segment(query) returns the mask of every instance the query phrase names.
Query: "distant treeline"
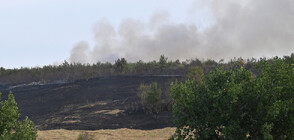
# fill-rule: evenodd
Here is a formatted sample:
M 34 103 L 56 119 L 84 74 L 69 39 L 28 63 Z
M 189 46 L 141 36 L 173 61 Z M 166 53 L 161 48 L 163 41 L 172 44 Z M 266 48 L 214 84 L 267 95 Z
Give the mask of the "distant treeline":
M 185 75 L 185 74 L 189 67 L 197 66 L 203 69 L 204 73 L 207 73 L 211 70 L 217 66 L 222 66 L 226 68 L 235 67 L 242 65 L 245 69 L 249 69 L 255 72 L 254 67 L 262 58 L 258 60 L 254 58 L 249 59 L 235 58 L 228 62 L 221 60 L 217 63 L 215 60 L 207 59 L 209 60 L 190 59 L 182 62 L 178 60 L 174 61 L 170 60 L 162 54 L 159 60 L 157 61 L 146 62 L 140 61 L 133 63 L 129 63 L 123 58 L 117 59 L 114 64 L 97 62 L 96 64 L 92 64 L 70 63 L 65 61 L 60 65 L 57 66 L 53 65 L 49 65 L 41 67 L 37 67 L 27 68 L 27 67 L 16 69 L 6 69 L 0 66 L 0 85 L 9 85 L 25 83 L 36 82 L 41 82 L 46 83 L 50 82 L 59 81 L 72 82 L 78 80 L 85 80 L 93 78 L 102 77 L 122 75 Z M 290 61 L 294 55 L 293 53 L 289 56 L 284 56 L 283 60 L 284 59 Z M 272 61 L 269 58 L 268 61 Z

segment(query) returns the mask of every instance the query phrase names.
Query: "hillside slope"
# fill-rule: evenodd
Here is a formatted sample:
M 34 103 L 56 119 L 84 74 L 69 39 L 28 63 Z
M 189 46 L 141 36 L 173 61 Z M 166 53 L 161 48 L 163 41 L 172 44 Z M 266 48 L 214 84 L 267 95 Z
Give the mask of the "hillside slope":
M 181 78 L 180 76 L 163 76 L 117 76 L 78 81 L 73 83 L 56 84 L 46 85 L 34 85 L 21 87 L 10 89 L 2 87 L 3 97 L 5 99 L 8 92 L 12 91 L 18 104 L 19 110 L 23 117 L 28 116 L 36 125 L 40 130 L 57 129 L 81 129 L 86 130 L 109 129 L 125 128 L 144 129 L 151 129 L 168 127 L 173 126 L 173 118 L 171 112 L 165 111 L 161 112 L 156 119 L 151 115 L 146 115 L 138 108 L 138 99 L 136 95 L 138 87 L 140 83 L 149 83 L 157 81 L 164 92 L 166 92 L 171 82 Z M 134 106 L 138 111 L 133 111 Z

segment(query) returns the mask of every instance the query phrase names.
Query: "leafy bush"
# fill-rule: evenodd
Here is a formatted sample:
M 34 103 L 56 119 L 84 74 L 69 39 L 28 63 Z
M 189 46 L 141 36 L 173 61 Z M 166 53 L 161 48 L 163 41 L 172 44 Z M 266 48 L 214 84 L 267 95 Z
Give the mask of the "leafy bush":
M 244 70 L 243 67 L 234 70 L 232 69 L 226 71 L 221 68 L 217 68 L 204 77 L 201 81 L 196 84 L 195 80 L 188 80 L 183 83 L 175 83 L 171 85 L 171 91 L 175 100 L 173 108 L 173 113 L 176 118 L 175 122 L 177 129 L 175 135 L 169 139 L 294 139 L 294 67 L 293 63 L 286 63 L 283 59 L 275 58 L 270 62 L 262 59 L 257 66 L 259 71 L 257 75 L 253 75 L 251 71 Z
M 148 114 L 158 114 L 161 110 L 161 90 L 157 87 L 157 83 L 155 82 L 150 85 L 141 84 L 138 89 L 138 96 L 140 99 L 142 107 L 143 105 L 144 111 Z
M 34 126 L 33 122 L 32 122 L 26 117 L 24 121 L 22 122 L 17 120 L 20 116 L 20 115 L 17 110 L 18 110 L 17 104 L 15 101 L 13 93 L 9 93 L 8 98 L 5 102 L 1 101 L 0 103 L 0 139 L 3 140 L 21 140 L 19 139 L 28 140 L 35 140 L 37 137 L 37 130 Z M 2 93 L 0 93 L 0 101 L 1 97 Z

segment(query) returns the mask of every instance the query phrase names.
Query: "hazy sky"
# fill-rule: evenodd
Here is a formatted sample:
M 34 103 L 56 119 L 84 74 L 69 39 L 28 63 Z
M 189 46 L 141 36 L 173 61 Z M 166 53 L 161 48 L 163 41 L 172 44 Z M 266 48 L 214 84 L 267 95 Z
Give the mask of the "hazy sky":
M 189 0 L 182 1 L 178 0 L 0 0 L 0 66 L 10 68 L 24 66 L 33 66 L 50 64 L 64 60 L 68 58 L 71 48 L 78 42 L 82 40 L 93 41 L 94 36 L 93 35 L 92 29 L 97 21 L 103 18 L 107 19 L 112 25 L 116 26 L 125 18 L 131 18 L 145 21 L 155 12 L 165 10 L 169 12 L 174 21 L 179 22 L 191 22 L 191 19 L 187 19 L 187 13 L 193 1 Z
M 290 54 L 294 47 L 293 38 L 294 33 L 293 16 L 294 3 L 290 0 L 284 0 L 277 3 L 273 0 L 260 0 L 260 2 L 254 2 L 254 0 L 241 0 L 237 2 L 230 0 L 219 1 L 209 0 L 120 0 L 27 0 L 0 0 L 0 67 L 6 68 L 40 66 L 57 63 L 67 60 L 74 62 L 94 63 L 98 61 L 112 61 L 119 57 L 126 57 L 127 60 L 134 61 L 141 59 L 147 61 L 158 58 L 160 54 L 166 54 L 170 58 L 210 58 L 217 59 L 238 56 L 248 57 L 281 55 Z M 253 53 L 250 51 L 244 51 L 246 46 L 239 44 L 241 43 L 250 46 L 245 50 L 254 49 L 263 53 Z M 220 50 L 229 51 L 228 55 L 220 54 Z M 154 49 L 159 50 L 158 53 L 153 54 Z M 263 42 L 269 48 L 262 47 Z M 188 50 L 180 53 L 179 50 Z M 273 39 L 276 35 L 278 39 Z

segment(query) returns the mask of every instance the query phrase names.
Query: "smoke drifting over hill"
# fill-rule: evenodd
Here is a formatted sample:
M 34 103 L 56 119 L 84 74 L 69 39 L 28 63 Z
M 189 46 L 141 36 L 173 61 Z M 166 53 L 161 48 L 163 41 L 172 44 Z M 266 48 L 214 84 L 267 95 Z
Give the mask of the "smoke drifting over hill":
M 288 0 L 279 1 L 275 0 L 251 0 L 243 1 L 223 0 L 225 1 L 210 0 L 194 6 L 196 8 L 203 6 L 207 6 L 210 10 L 214 18 L 212 25 L 200 31 L 195 24 L 174 23 L 170 22 L 168 12 L 162 12 L 156 13 L 146 22 L 130 19 L 123 20 L 117 30 L 109 23 L 105 20 L 101 20 L 96 24 L 94 29 L 95 41 L 95 46 L 91 48 L 87 42 L 83 41 L 74 46 L 71 52 L 69 62 L 94 63 L 98 61 L 106 62 L 104 61 L 112 62 L 118 58 L 124 57 L 129 61 L 136 61 L 141 60 L 148 61 L 158 59 L 160 54 L 164 54 L 170 59 L 204 58 L 221 59 L 228 59 L 241 56 L 246 58 L 253 57 L 284 55 L 292 53 L 294 49 L 294 0 Z

